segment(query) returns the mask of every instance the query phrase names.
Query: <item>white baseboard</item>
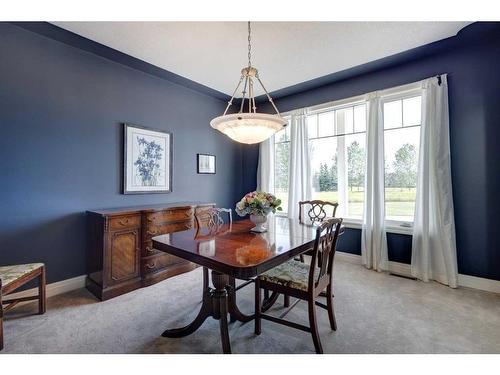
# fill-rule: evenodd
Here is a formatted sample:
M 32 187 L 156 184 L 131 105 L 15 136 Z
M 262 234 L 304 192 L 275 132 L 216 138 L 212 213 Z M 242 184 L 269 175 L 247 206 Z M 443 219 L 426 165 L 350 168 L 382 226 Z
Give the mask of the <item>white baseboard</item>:
M 402 263 L 394 262 L 389 262 L 389 272 L 395 274 L 407 277 L 411 277 L 411 270 L 410 265 Z M 335 258 L 340 260 L 344 262 L 361 265 L 362 263 L 361 256 L 356 254 L 349 253 L 338 251 L 335 254 Z
M 462 287 L 474 289 L 496 293 L 500 294 L 500 281 L 460 274 L 458 274 L 458 285 Z M 411 266 L 407 264 L 389 261 L 389 272 L 398 275 L 412 278 L 411 271 Z M 336 251 L 335 258 L 341 261 L 361 265 L 362 263 L 360 255 L 353 254 L 339 251 Z
M 334 257 L 335 255 L 335 260 L 340 260 L 344 262 L 361 265 L 362 263 L 361 256 L 356 254 L 348 253 L 346 252 L 336 251 Z
M 390 273 L 406 277 L 413 278 L 411 274 L 411 265 L 407 264 L 396 262 L 389 261 L 389 271 Z
M 467 275 L 459 274 L 458 277 L 458 282 L 459 286 L 491 292 L 500 294 L 500 281 Z
M 49 297 L 57 295 L 85 287 L 85 283 L 86 275 L 82 275 L 73 278 L 60 281 L 52 283 L 46 285 L 46 293 L 47 297 Z M 38 293 L 38 288 L 34 288 L 15 293 L 9 294 L 7 298 L 20 298 L 35 295 Z

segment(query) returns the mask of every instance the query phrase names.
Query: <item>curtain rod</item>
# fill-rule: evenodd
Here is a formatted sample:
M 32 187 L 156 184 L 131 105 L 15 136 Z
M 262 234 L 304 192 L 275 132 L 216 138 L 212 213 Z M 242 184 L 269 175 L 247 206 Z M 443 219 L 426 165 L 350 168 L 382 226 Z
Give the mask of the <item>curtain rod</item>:
M 313 105 L 305 107 L 296 108 L 282 113 L 282 116 L 286 116 L 291 115 L 292 112 L 303 110 L 303 111 L 314 110 L 318 110 L 322 107 L 326 107 L 339 106 L 345 103 L 357 101 L 362 101 L 366 95 L 368 95 L 379 92 L 383 95 L 384 91 L 389 91 L 407 88 L 408 89 L 412 89 L 409 87 L 417 85 L 422 82 L 435 77 L 438 81 L 438 85 L 442 85 L 442 76 L 448 76 L 448 73 L 441 73 L 436 75 L 417 81 L 405 84 L 374 91 L 350 97 Z

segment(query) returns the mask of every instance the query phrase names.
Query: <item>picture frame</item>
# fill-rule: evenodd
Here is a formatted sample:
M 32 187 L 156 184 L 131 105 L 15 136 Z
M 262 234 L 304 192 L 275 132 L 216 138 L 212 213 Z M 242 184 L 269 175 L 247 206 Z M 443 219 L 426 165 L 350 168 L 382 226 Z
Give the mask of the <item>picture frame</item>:
M 215 155 L 205 154 L 197 154 L 197 173 L 200 174 L 216 174 L 216 157 Z
M 146 127 L 128 123 L 123 123 L 123 181 L 122 194 L 137 194 L 168 193 L 172 192 L 172 166 L 173 144 L 173 136 L 171 132 Z

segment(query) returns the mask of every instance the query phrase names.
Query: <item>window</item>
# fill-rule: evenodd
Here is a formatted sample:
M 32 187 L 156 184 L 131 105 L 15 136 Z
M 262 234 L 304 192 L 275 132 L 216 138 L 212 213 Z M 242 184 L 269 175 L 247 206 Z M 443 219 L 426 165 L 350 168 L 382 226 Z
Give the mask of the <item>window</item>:
M 352 101 L 309 109 L 306 119 L 310 159 L 310 169 L 312 192 L 312 198 L 317 199 L 338 202 L 337 216 L 358 221 L 362 219 L 364 211 L 364 205 L 366 162 L 366 134 L 368 123 L 367 112 L 368 106 L 364 99 L 357 98 Z M 404 92 L 396 92 L 392 89 L 389 94 L 380 96 L 384 134 L 384 173 L 385 214 L 387 223 L 396 225 L 413 221 L 415 207 L 422 106 L 420 89 L 412 88 Z M 274 194 L 283 201 L 282 207 L 286 212 L 288 205 L 290 142 L 290 125 L 274 135 Z
M 290 121 L 288 118 L 288 125 L 274 135 L 274 193 L 282 202 L 283 213 L 286 213 L 288 205 L 288 193 L 289 167 L 290 145 Z
M 365 167 L 366 119 L 366 105 L 362 104 L 344 106 L 340 108 L 332 108 L 325 111 L 307 116 L 307 122 L 310 152 L 313 199 L 327 200 L 339 203 L 338 216 L 361 219 L 363 214 Z
M 421 113 L 421 95 L 414 95 L 405 97 L 386 99 L 383 103 L 384 138 L 385 186 L 385 214 L 387 220 L 412 222 L 414 214 L 417 178 L 418 156 L 420 137 Z

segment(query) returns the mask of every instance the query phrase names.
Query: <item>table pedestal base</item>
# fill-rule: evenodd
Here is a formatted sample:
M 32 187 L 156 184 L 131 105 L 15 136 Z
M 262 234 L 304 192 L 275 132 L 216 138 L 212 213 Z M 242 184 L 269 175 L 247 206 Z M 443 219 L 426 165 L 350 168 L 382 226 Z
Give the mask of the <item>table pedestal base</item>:
M 208 270 L 204 267 L 204 286 L 202 304 L 200 311 L 194 320 L 189 324 L 181 328 L 167 330 L 163 332 L 162 336 L 172 338 L 184 337 L 196 331 L 209 316 L 219 321 L 223 353 L 231 353 L 231 349 L 228 328 L 228 313 L 232 321 L 236 321 L 247 322 L 254 319 L 254 315 L 244 315 L 238 308 L 236 304 L 235 279 L 227 275 L 211 270 L 213 288 L 208 286 Z

